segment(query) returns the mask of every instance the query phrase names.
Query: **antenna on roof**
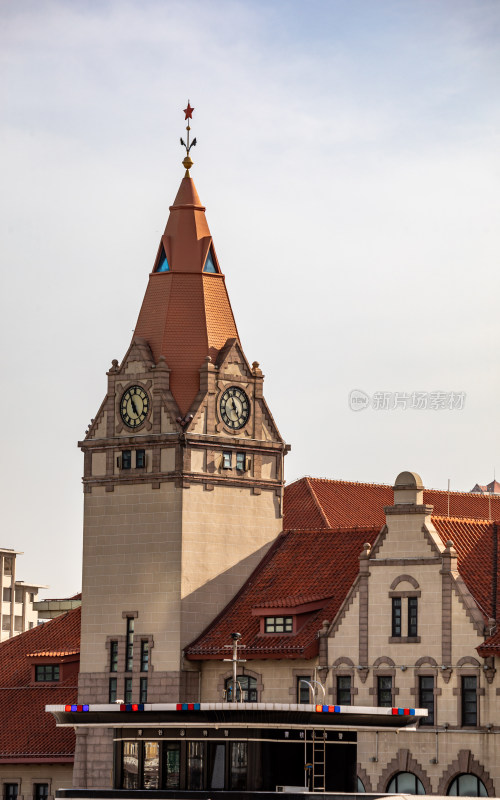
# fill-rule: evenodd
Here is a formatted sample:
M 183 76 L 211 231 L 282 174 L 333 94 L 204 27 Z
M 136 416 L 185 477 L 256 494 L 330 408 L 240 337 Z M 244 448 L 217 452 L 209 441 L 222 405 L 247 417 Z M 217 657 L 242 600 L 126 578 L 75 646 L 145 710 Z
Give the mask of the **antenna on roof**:
M 448 479 L 448 484 L 447 503 L 447 515 L 449 518 L 450 514 L 450 479 Z

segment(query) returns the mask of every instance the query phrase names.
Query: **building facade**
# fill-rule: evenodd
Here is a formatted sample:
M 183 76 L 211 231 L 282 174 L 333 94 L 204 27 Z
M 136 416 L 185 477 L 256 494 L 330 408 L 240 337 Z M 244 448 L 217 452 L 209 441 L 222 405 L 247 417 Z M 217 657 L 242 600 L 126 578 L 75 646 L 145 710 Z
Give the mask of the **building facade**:
M 15 551 L 10 549 L 0 548 L 0 642 L 4 641 L 37 625 L 38 619 L 38 613 L 34 605 L 36 601 L 39 589 L 48 587 L 38 584 L 32 584 L 16 579 L 16 557 L 23 554 L 19 551 Z

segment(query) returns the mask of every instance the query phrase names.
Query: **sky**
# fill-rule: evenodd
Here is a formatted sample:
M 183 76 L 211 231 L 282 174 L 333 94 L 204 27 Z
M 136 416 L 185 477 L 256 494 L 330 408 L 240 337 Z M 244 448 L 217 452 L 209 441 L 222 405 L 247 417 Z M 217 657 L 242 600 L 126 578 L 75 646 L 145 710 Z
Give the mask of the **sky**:
M 83 455 L 77 447 L 106 392 L 106 370 L 126 353 L 172 200 L 183 176 L 180 136 L 185 135 L 184 109 L 188 98 L 195 109 L 191 131 L 197 138 L 192 175 L 204 205 L 247 359 L 259 361 L 265 375 L 264 393 L 282 435 L 293 447 L 285 462 L 288 483 L 304 475 L 392 485 L 401 470 L 418 471 L 427 487 L 467 491 L 500 475 L 498 334 L 500 171 L 500 4 L 495 0 L 244 0 L 114 0 L 0 0 L 0 207 L 2 432 L 0 545 L 25 552 L 18 562 L 18 578 L 51 586 L 41 596 L 68 596 L 81 588 L 82 488 Z

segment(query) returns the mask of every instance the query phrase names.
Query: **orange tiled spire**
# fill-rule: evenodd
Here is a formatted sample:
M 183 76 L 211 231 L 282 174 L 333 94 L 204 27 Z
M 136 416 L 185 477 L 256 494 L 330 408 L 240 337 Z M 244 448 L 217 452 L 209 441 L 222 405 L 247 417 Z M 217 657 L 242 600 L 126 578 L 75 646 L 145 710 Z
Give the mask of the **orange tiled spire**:
M 163 354 L 170 371 L 170 388 L 182 414 L 186 414 L 199 390 L 199 370 L 208 355 L 214 363 L 218 354 L 229 338 L 239 339 L 223 276 L 220 271 L 203 207 L 192 179 L 187 171 L 181 183 L 169 216 L 143 302 L 134 334 L 145 338 L 150 346 L 156 363 Z

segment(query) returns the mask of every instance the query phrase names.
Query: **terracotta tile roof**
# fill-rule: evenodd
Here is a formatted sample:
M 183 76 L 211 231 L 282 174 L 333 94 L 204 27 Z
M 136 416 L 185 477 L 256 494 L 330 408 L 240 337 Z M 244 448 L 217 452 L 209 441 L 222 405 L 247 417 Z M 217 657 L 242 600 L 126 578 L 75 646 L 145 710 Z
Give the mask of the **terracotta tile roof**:
M 25 655 L 29 658 L 40 657 L 64 657 L 72 655 L 79 654 L 80 648 L 76 649 L 69 650 L 51 651 L 36 651 L 32 653 L 28 653 Z
M 485 622 L 491 617 L 495 617 L 500 609 L 500 585 L 494 579 L 495 570 L 500 563 L 500 550 L 497 533 L 495 531 L 495 523 L 485 520 L 433 516 L 432 521 L 444 545 L 451 539 L 457 552 L 458 570 L 466 585 L 483 614 Z M 492 588 L 497 584 L 496 597 Z
M 0 759 L 30 758 L 34 760 L 52 758 L 73 758 L 75 738 L 72 728 L 56 728 L 54 717 L 45 712 L 45 704 L 62 704 L 76 701 L 77 693 L 76 680 L 74 676 L 58 683 L 37 685 L 31 683 L 31 663 L 26 656 L 38 653 L 65 653 L 69 651 L 73 654 L 79 652 L 80 626 L 80 607 L 1 643 L 0 648 Z
M 359 526 L 383 525 L 385 521 L 384 506 L 393 504 L 393 487 L 386 485 L 361 483 L 305 477 L 285 487 L 284 500 L 284 529 L 303 529 L 320 527 Z M 449 492 L 449 516 L 500 521 L 500 497 L 460 492 Z M 439 490 L 427 489 L 424 493 L 424 502 L 433 506 L 435 515 L 448 516 L 448 492 Z
M 189 659 L 227 657 L 225 646 L 230 642 L 230 633 L 236 630 L 242 632 L 246 658 L 310 658 L 318 651 L 317 633 L 324 619 L 333 620 L 358 573 L 360 552 L 365 541 L 372 543 L 385 523 L 384 505 L 393 505 L 394 497 L 392 487 L 305 478 L 285 487 L 285 525 L 296 524 L 296 529 L 281 534 L 252 576 L 219 616 L 186 651 Z M 500 608 L 500 585 L 494 598 L 492 590 L 495 565 L 500 563 L 500 552 L 494 522 L 480 517 L 489 506 L 482 496 L 450 492 L 450 509 L 463 509 L 464 516 L 433 515 L 432 520 L 444 545 L 451 539 L 456 550 L 459 573 L 487 621 Z M 304 617 L 305 622 L 295 635 L 264 635 L 260 633 L 260 617 L 255 610 L 270 608 L 289 609 L 324 599 L 322 606 Z M 426 489 L 423 501 L 447 512 L 449 493 Z M 500 507 L 491 503 L 492 513 L 498 514 Z M 328 527 L 325 520 L 336 523 Z
M 212 241 L 204 211 L 191 178 L 184 178 L 169 217 L 161 245 L 166 250 L 170 271 L 151 274 L 137 323 L 134 335 L 145 339 L 149 345 L 156 363 L 163 354 L 170 371 L 170 388 L 182 414 L 186 414 L 199 390 L 199 370 L 208 354 L 215 361 L 220 350 L 229 338 L 239 338 L 223 276 L 219 273 L 203 273 L 205 260 Z
M 500 657 L 500 627 L 491 637 L 487 638 L 483 644 L 476 648 L 480 656 L 485 658 L 493 656 Z
M 358 573 L 360 553 L 366 541 L 373 543 L 379 531 L 379 527 L 350 530 L 348 537 L 345 530 L 290 531 L 281 534 L 259 566 L 234 599 L 198 639 L 187 648 L 186 652 L 189 659 L 228 657 L 226 646 L 231 641 L 230 634 L 236 630 L 242 633 L 242 642 L 245 646 L 244 657 L 248 659 L 281 657 L 294 658 L 309 658 L 316 654 L 318 647 L 317 633 L 324 619 L 333 620 Z M 304 622 L 295 635 L 280 635 L 260 634 L 260 618 L 251 611 L 269 601 L 276 604 L 276 598 L 290 598 L 291 605 L 297 605 L 297 598 L 306 603 L 319 598 L 324 600 L 322 607 L 304 616 Z

